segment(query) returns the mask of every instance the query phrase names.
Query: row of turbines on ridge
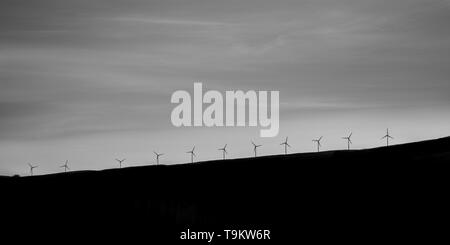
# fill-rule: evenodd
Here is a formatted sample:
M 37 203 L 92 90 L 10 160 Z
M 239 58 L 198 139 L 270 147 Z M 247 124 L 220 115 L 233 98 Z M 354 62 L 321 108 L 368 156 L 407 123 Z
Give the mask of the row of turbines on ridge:
M 283 142 L 280 145 L 284 146 L 284 154 L 288 153 L 287 149 L 291 147 L 288 142 L 288 137 L 287 136 Z M 386 134 L 380 139 L 386 139 L 386 146 L 389 146 L 389 139 L 394 139 L 389 133 L 389 129 L 387 129 Z M 225 144 L 224 147 L 217 149 L 222 152 L 222 159 L 226 160 L 226 154 L 228 154 L 227 148 L 227 144 Z M 195 146 L 190 150 L 185 153 L 190 154 L 191 158 L 191 163 L 194 163 L 194 157 L 196 157 L 195 150 Z M 347 149 L 350 150 L 352 132 L 347 136 L 341 138 L 347 140 Z M 317 152 L 320 152 L 321 142 L 323 136 L 319 137 L 321 138 L 311 140 L 317 144 Z M 254 156 L 257 157 L 257 149 L 263 145 L 259 144 L 255 144 L 252 140 L 251 142 L 253 146 Z M 159 161 L 160 157 L 164 155 L 164 153 L 158 153 L 154 151 L 156 159 L 156 165 L 159 165 Z M 66 160 L 64 165 L 61 165 L 60 168 L 64 168 L 64 172 L 66 172 L 70 169 L 68 164 L 68 160 Z M 33 169 L 40 167 L 37 165 L 33 165 L 28 163 L 30 170 L 30 175 L 33 175 Z M 118 163 L 120 168 L 122 168 L 122 163 L 127 159 L 115 159 Z

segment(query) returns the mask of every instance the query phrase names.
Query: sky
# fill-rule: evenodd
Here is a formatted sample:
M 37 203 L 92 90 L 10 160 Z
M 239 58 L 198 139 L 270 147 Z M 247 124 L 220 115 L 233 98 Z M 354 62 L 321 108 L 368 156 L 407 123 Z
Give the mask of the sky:
M 160 160 L 164 165 L 191 161 L 187 152 L 196 144 L 197 161 L 221 158 L 219 148 L 228 143 L 229 158 L 248 157 L 253 155 L 251 140 L 264 145 L 258 149 L 261 155 L 283 153 L 282 141 L 289 135 L 290 152 L 308 152 L 316 150 L 312 139 L 323 136 L 323 150 L 345 149 L 347 143 L 341 138 L 352 132 L 353 149 L 383 146 L 381 138 L 389 127 L 395 144 L 450 136 L 450 0 L 444 0 L 185 0 L 96 0 L 1 0 L 0 5 L 0 175 L 28 175 L 28 162 L 39 166 L 34 173 L 45 174 L 63 171 L 61 167 L 67 159 L 72 170 L 117 168 L 116 158 L 127 158 L 123 166 L 137 166 L 155 163 L 153 151 L 166 153 Z M 259 127 L 175 128 L 169 117 L 175 105 L 170 103 L 172 93 L 178 90 L 193 91 L 193 82 L 202 82 L 205 90 L 280 91 L 280 133 L 275 138 L 259 138 Z

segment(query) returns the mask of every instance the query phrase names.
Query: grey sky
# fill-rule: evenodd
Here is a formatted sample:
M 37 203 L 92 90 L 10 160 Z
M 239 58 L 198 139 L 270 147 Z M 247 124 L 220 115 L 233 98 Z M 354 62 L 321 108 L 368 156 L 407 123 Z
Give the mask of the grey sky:
M 72 0 L 4 1 L 0 3 L 0 156 L 0 174 L 26 173 L 26 162 L 37 162 L 42 165 L 42 172 L 55 172 L 59 163 L 68 159 L 79 168 L 107 168 L 115 157 L 124 156 L 139 164 L 153 162 L 152 149 L 167 152 L 162 162 L 169 163 L 189 160 L 183 153 L 194 143 L 199 145 L 199 159 L 209 159 L 221 155 L 214 150 L 227 141 L 235 157 L 248 156 L 252 149 L 245 150 L 251 137 L 257 141 L 258 129 L 174 129 L 170 122 L 170 96 L 175 90 L 184 89 L 192 91 L 193 82 L 201 80 L 208 89 L 223 90 L 280 90 L 281 120 L 280 136 L 274 139 L 260 139 L 267 145 L 260 153 L 274 154 L 278 152 L 278 141 L 289 133 L 295 151 L 313 151 L 311 137 L 324 134 L 324 149 L 341 148 L 340 137 L 351 130 L 355 131 L 355 147 L 377 146 L 386 127 L 392 127 L 392 133 L 397 132 L 396 143 L 450 135 L 450 27 L 450 0 L 346 0 L 274 1 L 263 0 L 145 1 L 102 1 Z

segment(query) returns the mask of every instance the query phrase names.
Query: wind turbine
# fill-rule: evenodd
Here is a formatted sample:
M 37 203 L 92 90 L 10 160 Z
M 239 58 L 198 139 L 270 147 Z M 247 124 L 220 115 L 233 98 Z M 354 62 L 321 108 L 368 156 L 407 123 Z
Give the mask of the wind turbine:
M 321 151 L 320 150 L 321 145 L 320 142 L 323 137 L 322 135 L 319 139 L 312 140 L 312 141 L 317 143 L 317 152 Z
M 32 164 L 28 163 L 28 164 L 30 168 L 30 175 L 33 176 L 33 169 L 38 167 L 38 165 L 34 166 Z
M 222 148 L 219 148 L 218 150 L 223 152 L 223 159 L 225 159 L 225 155 L 229 153 L 226 151 L 227 144 L 224 144 L 226 145 Z
M 59 167 L 64 168 L 64 172 L 67 172 L 67 170 L 71 170 L 70 169 L 68 165 L 68 160 L 66 160 L 64 165 L 63 165 Z
M 280 144 L 280 145 L 284 145 L 284 151 L 286 155 L 287 153 L 287 147 L 291 147 L 288 143 L 288 137 L 286 137 L 285 141 Z
M 195 146 L 194 146 L 191 151 L 186 152 L 186 153 L 191 154 L 191 163 L 195 162 L 193 160 L 194 156 L 196 156 L 194 152 L 195 148 Z
M 352 134 L 352 131 L 348 137 L 342 137 L 342 139 L 346 139 L 347 140 L 348 150 L 350 150 L 350 144 L 352 144 L 351 138 Z
M 165 154 L 163 153 L 159 153 L 158 155 L 158 153 L 154 151 L 154 153 L 156 156 L 157 165 L 159 165 L 159 157 Z
M 114 159 L 119 163 L 119 167 L 122 168 L 122 161 L 123 163 L 126 159 L 125 158 L 121 160 L 119 159 Z
M 386 133 L 387 134 L 380 139 L 382 139 L 386 138 L 386 143 L 387 145 L 385 146 L 389 146 L 389 139 L 395 139 L 389 135 L 389 130 L 387 127 Z
M 257 148 L 263 146 L 261 145 L 256 145 L 252 140 L 252 143 L 254 147 L 254 154 L 256 158 L 257 156 Z

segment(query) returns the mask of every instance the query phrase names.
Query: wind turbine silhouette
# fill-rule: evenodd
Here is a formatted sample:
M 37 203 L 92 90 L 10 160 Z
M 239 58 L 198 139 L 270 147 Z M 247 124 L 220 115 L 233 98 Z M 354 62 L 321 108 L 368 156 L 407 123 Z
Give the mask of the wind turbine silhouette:
M 387 127 L 386 133 L 387 134 L 380 139 L 382 139 L 386 138 L 386 146 L 389 146 L 389 139 L 395 139 L 389 135 L 389 130 Z
M 286 155 L 287 153 L 287 147 L 291 147 L 288 143 L 288 137 L 286 137 L 285 141 L 280 144 L 280 145 L 284 145 L 284 151 Z
M 350 150 L 350 144 L 352 144 L 351 138 L 352 134 L 352 131 L 348 137 L 342 137 L 342 139 L 346 139 L 347 140 L 348 150 Z
M 317 152 L 321 151 L 320 150 L 321 145 L 320 142 L 323 137 L 322 135 L 319 139 L 313 140 L 312 141 L 317 143 Z
M 224 160 L 227 153 L 228 155 L 227 149 L 226 151 L 227 144 L 224 144 L 226 145 L 222 148 L 219 148 L 218 150 L 223 152 L 223 158 Z
M 68 168 L 70 170 L 69 166 L 68 165 L 68 160 L 66 160 L 64 165 L 63 165 L 59 167 L 64 168 L 64 172 L 67 172 Z
M 263 146 L 261 145 L 256 145 L 252 140 L 252 143 L 254 147 L 254 154 L 256 158 L 257 156 L 257 148 Z
M 28 164 L 30 168 L 30 175 L 33 176 L 33 169 L 38 167 L 38 165 L 34 166 L 32 164 L 28 163 Z
M 122 168 L 122 161 L 123 163 L 126 159 L 125 158 L 121 160 L 119 159 L 114 159 L 119 163 L 119 167 Z
M 163 153 L 159 153 L 158 155 L 158 153 L 154 151 L 154 153 L 156 156 L 156 162 L 158 166 L 159 164 L 159 157 L 165 154 Z
M 194 152 L 195 148 L 195 146 L 194 146 L 191 151 L 186 152 L 186 153 L 191 154 L 191 163 L 195 162 L 193 160 L 194 156 L 196 156 Z

